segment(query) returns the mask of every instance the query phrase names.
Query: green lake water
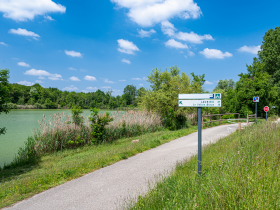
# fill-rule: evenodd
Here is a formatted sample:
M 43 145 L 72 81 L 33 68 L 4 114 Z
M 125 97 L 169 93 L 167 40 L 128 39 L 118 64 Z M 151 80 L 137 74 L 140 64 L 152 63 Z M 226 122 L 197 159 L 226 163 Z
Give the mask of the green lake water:
M 24 145 L 24 141 L 27 140 L 27 137 L 32 135 L 32 131 L 37 128 L 39 128 L 39 120 L 43 119 L 43 113 L 48 120 L 52 114 L 58 113 L 71 114 L 71 110 L 62 110 L 58 109 L 52 110 L 48 109 L 44 110 L 40 109 L 36 110 L 32 109 L 27 109 L 25 110 L 12 110 L 7 114 L 2 113 L 0 116 L 0 127 L 6 127 L 7 131 L 5 135 L 0 135 L 0 166 L 3 167 L 4 163 L 8 164 L 12 161 L 17 153 L 18 149 Z M 90 114 L 90 110 L 83 110 L 83 116 L 88 117 Z M 104 110 L 99 112 L 105 112 Z

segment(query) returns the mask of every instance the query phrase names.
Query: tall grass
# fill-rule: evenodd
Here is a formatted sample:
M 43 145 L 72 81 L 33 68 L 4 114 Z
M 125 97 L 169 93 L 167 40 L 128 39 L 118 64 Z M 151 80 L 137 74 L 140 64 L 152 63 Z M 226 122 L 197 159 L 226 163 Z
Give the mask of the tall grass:
M 193 157 L 190 161 L 179 165 L 173 175 L 157 183 L 156 187 L 143 197 L 140 196 L 135 204 L 131 203 L 130 209 L 231 209 L 280 209 L 280 137 L 280 124 L 269 122 L 262 122 L 255 125 L 248 127 L 240 133 L 236 132 L 214 144 L 208 146 L 202 153 L 202 177 L 197 176 L 197 156 Z
M 81 125 L 74 124 L 71 115 L 60 114 L 58 113 L 52 115 L 50 119 L 47 120 L 44 114 L 42 121 L 37 122 L 41 125 L 39 129 L 34 130 L 33 135 L 26 140 L 24 147 L 20 148 L 18 154 L 13 162 L 6 167 L 16 166 L 37 161 L 42 155 L 71 148 L 75 148 L 80 146 L 92 144 L 92 137 L 91 133 L 92 131 L 90 123 L 88 119 L 84 119 Z M 127 112 L 118 112 L 111 114 L 114 119 L 110 124 L 106 126 L 105 133 L 102 140 L 104 142 L 108 142 L 125 137 L 130 137 L 152 132 L 159 131 L 164 129 L 161 123 L 160 117 L 155 113 L 143 111 L 129 111 Z

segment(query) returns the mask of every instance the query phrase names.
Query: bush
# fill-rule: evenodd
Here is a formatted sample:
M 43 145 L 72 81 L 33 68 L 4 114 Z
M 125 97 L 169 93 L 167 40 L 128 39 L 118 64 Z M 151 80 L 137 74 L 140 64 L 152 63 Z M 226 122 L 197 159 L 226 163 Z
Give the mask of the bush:
M 180 129 L 187 126 L 187 117 L 182 114 L 178 114 L 176 117 L 175 111 L 173 109 L 169 109 L 169 111 L 167 115 L 163 118 L 163 125 L 170 130 L 173 130 Z
M 83 116 L 79 115 L 82 113 L 83 113 L 80 106 L 78 107 L 74 105 L 71 109 L 73 123 L 77 126 L 81 126 L 84 119 Z
M 109 122 L 113 121 L 113 118 L 109 116 L 109 114 L 107 111 L 105 116 L 101 116 L 98 114 L 99 110 L 100 109 L 95 108 L 91 108 L 90 111 L 92 112 L 90 117 L 89 120 L 92 124 L 91 125 L 92 131 L 91 133 L 93 137 L 93 143 L 101 143 L 104 139 L 105 130 L 105 126 L 109 124 Z

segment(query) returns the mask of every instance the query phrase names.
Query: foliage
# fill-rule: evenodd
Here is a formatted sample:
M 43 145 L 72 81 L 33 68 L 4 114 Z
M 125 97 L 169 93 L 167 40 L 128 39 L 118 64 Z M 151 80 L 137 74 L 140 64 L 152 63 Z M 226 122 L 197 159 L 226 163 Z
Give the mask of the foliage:
M 202 85 L 204 82 L 204 75 L 200 76 L 194 75 L 192 72 L 193 80 L 192 80 L 183 72 L 180 76 L 180 68 L 176 67 L 170 67 L 169 70 L 162 71 L 157 69 L 153 69 L 150 76 L 148 76 L 148 80 L 151 84 L 151 90 L 146 90 L 144 94 L 140 97 L 139 102 L 140 106 L 144 109 L 148 111 L 153 111 L 159 114 L 162 119 L 172 119 L 168 116 L 173 116 L 173 113 L 170 113 L 170 109 L 175 114 L 176 118 L 182 118 L 189 112 L 193 112 L 195 108 L 184 108 L 178 107 L 178 93 L 199 93 L 203 92 Z M 170 122 L 173 120 L 168 120 L 165 122 Z M 175 125 L 169 127 L 173 129 Z M 166 124 L 168 127 L 169 123 Z
M 83 110 L 82 112 L 81 107 L 78 107 L 74 105 L 71 109 L 73 123 L 77 126 L 81 126 L 82 124 L 84 119 L 82 115 L 81 117 L 81 113 L 83 113 Z
M 7 114 L 10 110 L 10 108 L 8 104 L 10 102 L 9 91 L 8 82 L 9 74 L 9 70 L 5 69 L 0 70 L 0 115 L 3 112 Z M 3 134 L 5 134 L 6 130 L 6 128 L 4 127 L 2 128 L 0 128 L 0 135 Z
M 89 119 L 89 120 L 91 123 L 91 130 L 92 128 L 91 134 L 93 137 L 93 143 L 101 143 L 104 139 L 105 130 L 105 126 L 109 124 L 109 122 L 113 121 L 113 120 L 112 116 L 111 118 L 108 112 L 106 112 L 105 116 L 98 115 L 99 109 L 95 108 L 91 108 L 90 110 L 91 112 L 91 116 Z
M 279 165 L 280 157 L 280 143 L 279 139 L 280 131 L 280 124 L 263 122 L 255 126 L 249 126 L 240 133 L 236 132 L 228 137 L 221 139 L 216 143 L 208 146 L 202 153 L 202 177 L 197 176 L 197 155 L 192 157 L 190 161 L 178 165 L 175 172 L 170 176 L 165 178 L 157 183 L 155 187 L 148 192 L 145 196 L 139 196 L 136 203 L 131 203 L 130 209 L 202 209 L 279 209 L 280 205 L 280 193 L 279 195 L 280 175 Z
M 272 84 L 278 86 L 276 87 L 280 87 L 280 45 L 279 47 L 280 39 L 280 27 L 275 27 L 275 30 L 271 29 L 266 32 L 263 38 L 263 41 L 261 47 L 261 51 L 259 51 L 259 59 L 260 61 L 263 65 L 263 70 L 273 77 L 271 77 Z
M 218 84 L 217 85 L 214 89 L 213 92 L 218 92 L 216 91 L 221 90 L 228 91 L 230 89 L 234 89 L 235 87 L 235 82 L 231 79 L 227 80 L 227 79 L 223 80 L 219 80 Z

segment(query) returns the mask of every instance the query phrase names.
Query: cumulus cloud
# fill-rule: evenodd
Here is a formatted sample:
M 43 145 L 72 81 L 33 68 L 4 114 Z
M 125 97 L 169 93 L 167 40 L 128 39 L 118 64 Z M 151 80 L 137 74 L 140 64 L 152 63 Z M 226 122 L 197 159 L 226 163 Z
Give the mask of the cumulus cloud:
M 87 75 L 83 78 L 86 80 L 91 81 L 96 81 L 96 78 L 92 76 Z
M 211 59 L 215 59 L 215 58 L 219 59 L 223 59 L 227 57 L 232 57 L 233 55 L 231 53 L 227 52 L 223 53 L 222 51 L 215 49 L 211 49 L 205 48 L 204 50 L 199 52 L 201 54 L 205 56 L 206 58 Z
M 19 84 L 27 86 L 32 86 L 34 83 L 26 81 L 26 80 L 22 81 L 16 83 Z
M 63 90 L 70 91 L 74 91 L 79 89 L 73 85 L 71 85 L 71 86 L 63 88 Z
M 92 90 L 95 91 L 99 89 L 96 87 L 88 87 L 85 89 L 90 90 Z
M 205 81 L 205 83 L 203 84 L 210 85 L 215 84 L 213 82 Z
M 141 86 L 143 86 L 143 84 L 138 84 Z
M 188 55 L 190 56 L 194 56 L 196 54 L 191 51 L 188 51 Z
M 175 28 L 173 24 L 168 21 L 165 21 L 161 22 L 161 28 L 163 33 L 171 37 L 184 41 L 196 44 L 202 44 L 203 42 L 203 40 L 214 40 L 212 36 L 210 34 L 200 35 L 197 34 L 193 32 L 188 33 L 179 31 L 180 32 L 176 33 L 177 29 Z
M 100 88 L 104 89 L 111 89 L 111 87 L 109 86 L 104 86 Z
M 171 18 L 176 16 L 180 18 L 187 19 L 192 18 L 197 19 L 202 13 L 199 6 L 191 0 L 133 0 L 135 1 L 127 0 L 111 0 L 112 2 L 117 4 L 119 7 L 128 9 L 128 17 L 133 21 L 142 26 L 151 26 L 155 24 Z
M 171 47 L 178 49 L 188 49 L 188 46 L 187 45 L 180 42 L 173 40 L 175 39 L 171 39 L 166 42 L 165 43 L 166 46 Z
M 130 64 L 131 62 L 130 61 L 126 59 L 122 59 L 121 61 L 125 63 Z
M 11 29 L 10 28 L 9 33 L 25 36 L 29 36 L 36 40 L 38 40 L 39 37 L 41 37 L 37 34 L 31 31 L 27 31 L 26 29 L 17 28 L 19 29 Z
M 136 45 L 132 42 L 127 40 L 126 40 L 121 39 L 117 40 L 119 46 L 118 51 L 123 53 L 130 54 L 134 54 L 134 51 L 140 51 Z
M 18 64 L 19 66 L 30 67 L 30 65 L 24 62 L 18 62 Z
M 27 71 L 24 74 L 26 75 L 39 76 L 39 79 L 44 79 L 44 76 L 46 76 L 51 80 L 62 80 L 62 76 L 58 74 L 52 74 L 44 70 L 41 70 L 31 69 Z
M 253 54 L 258 54 L 258 51 L 262 50 L 260 49 L 260 45 L 258 46 L 248 46 L 244 45 L 244 46 L 239 48 L 238 51 L 241 52 L 247 52 Z
M 150 31 L 146 31 L 142 29 L 140 30 L 138 30 L 139 37 L 144 38 L 145 37 L 149 37 L 153 34 L 157 32 L 153 29 L 148 30 Z
M 34 81 L 37 83 L 44 83 L 44 81 L 38 80 Z
M 109 81 L 109 80 L 105 78 L 104 81 L 106 83 L 115 83 L 113 81 Z
M 0 42 L 1 45 L 8 46 L 6 43 L 2 42 Z
M 67 68 L 70 70 L 78 70 L 72 67 Z
M 44 15 L 47 13 L 56 12 L 65 13 L 66 9 L 66 7 L 56 3 L 51 0 L 30 0 L 26 1 L 22 0 L 3 0 L 1 1 L 0 2 L 0 12 L 3 12 L 5 18 L 10 18 L 16 21 L 22 21 L 33 20 L 36 15 Z
M 82 54 L 79 52 L 65 50 L 65 52 L 64 50 L 65 54 L 73 57 L 82 57 Z
M 73 76 L 69 78 L 70 80 L 75 81 L 79 81 L 81 80 L 77 77 Z
M 43 17 L 47 20 L 53 21 L 54 19 L 50 16 L 46 15 Z

